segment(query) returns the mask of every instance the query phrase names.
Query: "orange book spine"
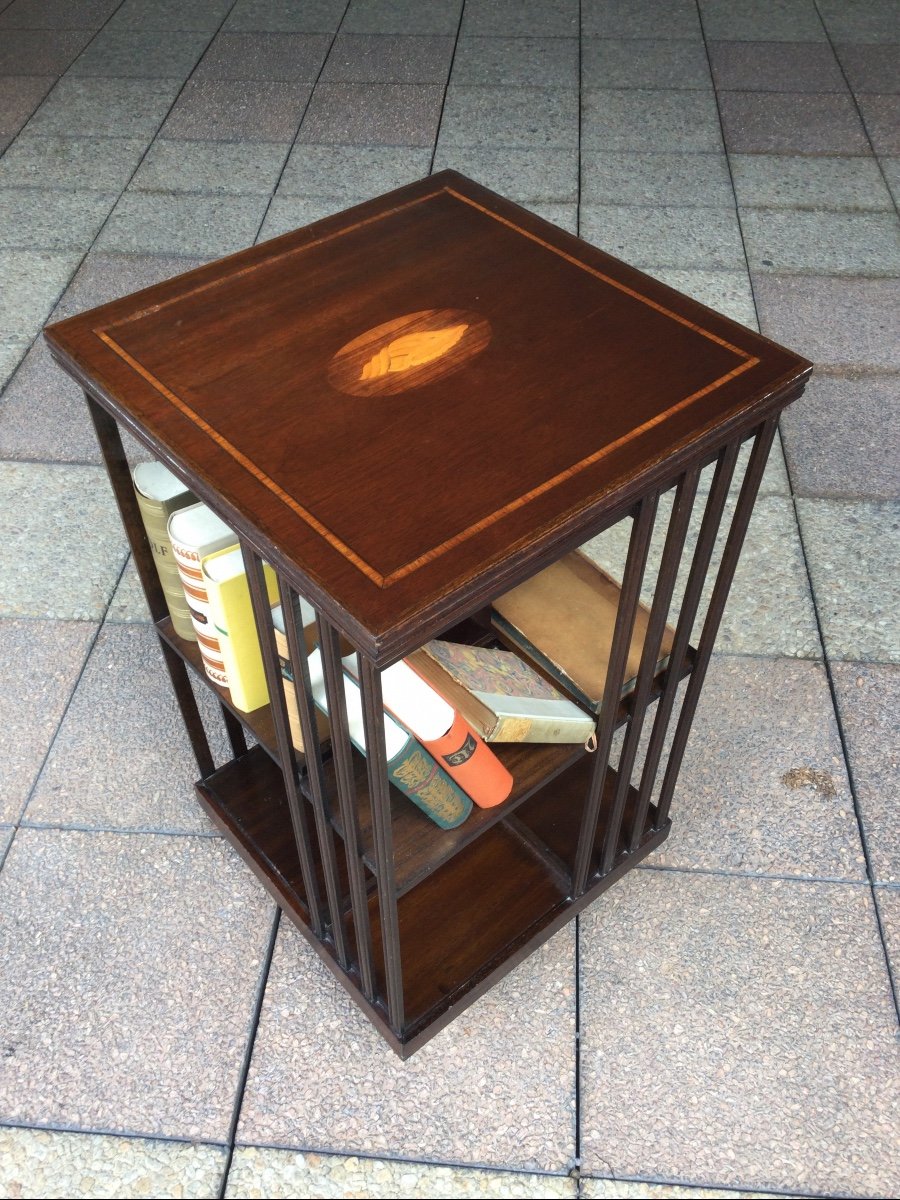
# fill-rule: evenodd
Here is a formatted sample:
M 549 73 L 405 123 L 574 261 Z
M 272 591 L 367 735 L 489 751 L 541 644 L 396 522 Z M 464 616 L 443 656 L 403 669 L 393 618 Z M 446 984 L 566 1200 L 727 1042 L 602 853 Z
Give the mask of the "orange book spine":
M 459 712 L 455 711 L 454 720 L 448 732 L 436 739 L 426 741 L 422 738 L 422 743 L 438 762 L 479 807 L 488 808 L 500 804 L 509 797 L 513 784 L 513 776 Z

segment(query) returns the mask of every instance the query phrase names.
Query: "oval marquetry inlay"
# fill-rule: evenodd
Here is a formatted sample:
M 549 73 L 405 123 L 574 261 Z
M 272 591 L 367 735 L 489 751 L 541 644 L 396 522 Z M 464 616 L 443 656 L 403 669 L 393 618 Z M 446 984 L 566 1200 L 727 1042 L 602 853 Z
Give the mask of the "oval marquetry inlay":
M 379 325 L 354 338 L 336 353 L 329 364 L 328 375 L 331 385 L 345 393 L 358 396 L 392 395 L 425 385 L 458 370 L 488 345 L 492 334 L 489 322 L 477 313 L 452 309 L 435 309 L 410 313 Z

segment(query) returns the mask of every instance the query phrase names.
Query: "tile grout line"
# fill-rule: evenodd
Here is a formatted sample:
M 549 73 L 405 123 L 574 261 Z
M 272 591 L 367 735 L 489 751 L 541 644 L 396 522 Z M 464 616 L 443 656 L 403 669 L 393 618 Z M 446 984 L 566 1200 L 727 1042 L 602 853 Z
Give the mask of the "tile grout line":
M 448 92 L 450 88 L 453 69 L 459 44 L 465 11 L 466 0 L 462 0 L 453 47 L 447 72 L 447 76 L 443 87 L 441 103 L 435 130 L 431 155 L 427 175 L 433 174 Z

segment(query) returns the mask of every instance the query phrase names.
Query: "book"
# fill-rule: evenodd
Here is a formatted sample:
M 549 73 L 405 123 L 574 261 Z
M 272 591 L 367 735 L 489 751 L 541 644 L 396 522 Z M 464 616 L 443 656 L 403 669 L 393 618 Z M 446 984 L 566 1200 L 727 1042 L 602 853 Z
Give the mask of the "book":
M 620 592 L 619 585 L 581 551 L 573 551 L 493 602 L 492 621 L 497 631 L 595 714 L 601 709 Z M 628 654 L 622 692 L 623 697 L 633 690 L 647 630 L 650 610 L 639 604 Z M 675 633 L 668 625 L 664 632 L 656 670 L 666 667 Z
M 471 813 L 472 801 L 453 779 L 445 772 L 426 749 L 386 711 L 383 718 L 388 777 L 392 785 L 405 795 L 441 828 L 449 829 L 460 825 Z M 342 660 L 345 668 L 344 685 L 348 731 L 351 742 L 365 756 L 366 750 L 361 693 L 356 681 L 346 670 L 349 665 L 358 673 L 358 667 L 349 661 L 354 655 Z M 321 653 L 318 647 L 309 657 L 310 680 L 314 701 L 327 715 L 328 707 Z
M 247 577 L 240 547 L 236 546 L 217 551 L 202 558 L 200 566 L 207 592 L 210 616 L 217 638 L 233 704 L 242 711 L 250 712 L 269 703 L 269 695 Z M 268 564 L 263 564 L 267 592 L 270 606 L 278 598 L 277 576 Z
M 434 640 L 409 656 L 408 663 L 449 701 L 487 742 L 572 743 L 584 742 L 595 730 L 595 719 L 566 697 L 515 653 L 507 650 Z
M 296 697 L 296 692 L 281 606 L 277 604 L 272 609 L 272 618 L 288 718 L 292 742 L 296 750 L 304 753 L 304 743 Z M 314 609 L 299 597 L 303 629 L 304 641 L 307 651 L 311 652 L 315 649 L 317 637 Z M 316 713 L 318 734 L 321 743 L 327 742 L 331 736 L 328 720 L 321 708 L 317 708 Z
M 173 513 L 197 502 L 196 496 L 162 464 L 155 461 L 137 464 L 131 473 L 137 501 L 174 629 L 177 635 L 188 641 L 197 640 L 167 529 L 168 520 Z
M 168 531 L 206 673 L 213 682 L 223 687 L 229 686 L 218 638 L 211 620 L 207 592 L 201 566 L 202 559 L 218 550 L 236 546 L 237 540 L 235 533 L 203 503 L 198 503 L 175 512 L 169 519 Z
M 479 807 L 494 807 L 508 798 L 514 782 L 511 774 L 461 713 L 407 662 L 402 660 L 381 672 L 382 700 L 389 713 L 424 746 L 443 770 L 447 772 Z M 351 655 L 346 661 L 345 670 L 356 680 L 356 655 Z

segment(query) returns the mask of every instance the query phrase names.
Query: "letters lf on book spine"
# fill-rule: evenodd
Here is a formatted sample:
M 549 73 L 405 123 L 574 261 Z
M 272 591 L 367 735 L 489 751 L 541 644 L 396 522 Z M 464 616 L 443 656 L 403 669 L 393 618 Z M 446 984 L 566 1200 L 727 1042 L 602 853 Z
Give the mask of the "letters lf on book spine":
M 132 475 L 137 501 L 174 630 L 182 638 L 189 641 L 197 640 L 167 529 L 168 522 L 173 513 L 198 502 L 195 496 L 162 463 L 148 462 L 136 465 Z

